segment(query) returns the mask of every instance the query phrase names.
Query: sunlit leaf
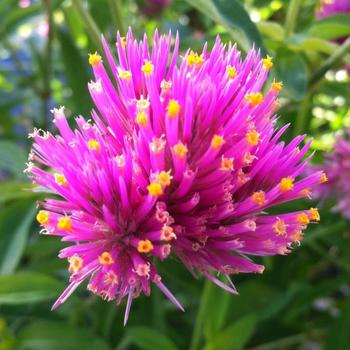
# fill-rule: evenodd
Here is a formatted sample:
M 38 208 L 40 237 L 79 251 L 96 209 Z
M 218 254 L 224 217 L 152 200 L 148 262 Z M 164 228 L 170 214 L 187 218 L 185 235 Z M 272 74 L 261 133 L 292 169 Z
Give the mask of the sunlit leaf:
M 264 51 L 264 48 L 261 36 L 258 30 L 241 3 L 236 0 L 187 0 L 193 7 L 202 12 L 216 22 L 222 25 L 245 51 L 249 50 L 253 44 Z

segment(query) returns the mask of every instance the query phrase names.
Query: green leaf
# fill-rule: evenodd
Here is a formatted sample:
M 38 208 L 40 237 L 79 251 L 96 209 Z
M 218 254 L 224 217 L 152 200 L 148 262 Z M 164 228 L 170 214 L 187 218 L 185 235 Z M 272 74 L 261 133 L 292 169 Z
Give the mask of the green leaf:
M 137 346 L 141 349 L 146 350 L 176 350 L 177 348 L 175 344 L 166 336 L 158 331 L 148 327 L 138 326 L 140 327 L 128 327 L 126 331 L 127 332 L 127 336 L 130 342 Z
M 211 19 L 219 24 L 221 24 L 245 51 L 249 50 L 254 43 L 256 47 L 265 51 L 261 36 L 255 24 L 251 20 L 247 12 L 239 1 L 235 0 L 186 0 L 195 8 L 211 18 Z
M 58 295 L 62 291 L 63 287 L 62 283 L 46 275 L 33 272 L 23 272 L 15 274 L 0 276 L 0 304 L 11 304 L 15 305 L 22 304 L 33 303 L 50 300 Z
M 32 192 L 33 185 L 28 182 L 8 181 L 4 181 L 0 183 L 0 204 L 4 203 L 11 200 L 26 199 L 33 199 L 37 197 L 38 197 L 38 193 Z
M 229 306 L 231 299 L 237 297 L 218 287 L 211 283 L 211 287 L 208 292 L 205 310 L 203 316 L 204 334 L 207 340 L 207 341 L 213 338 L 218 331 L 221 330 L 226 318 L 226 316 L 229 310 Z
M 289 97 L 295 100 L 301 100 L 306 92 L 307 83 L 308 77 L 308 73 L 307 66 L 302 56 L 298 53 L 291 51 L 287 49 L 278 49 L 277 52 L 275 62 L 275 68 L 277 73 L 278 79 L 282 81 L 284 85 L 283 93 Z
M 21 330 L 18 337 L 19 344 L 18 348 L 21 350 L 74 350 L 78 349 L 91 350 L 109 350 L 111 349 L 105 341 L 93 333 L 91 329 L 80 327 L 75 327 L 63 322 L 37 321 L 38 322 L 32 323 Z
M 87 66 L 88 56 L 84 57 L 69 34 L 61 28 L 57 28 L 57 36 L 59 40 L 61 48 L 61 55 L 68 87 L 70 86 L 72 93 L 72 98 L 71 102 L 75 110 L 79 110 L 80 114 L 87 115 L 92 108 L 91 100 L 88 93 L 87 84 L 91 77 L 88 73 L 88 64 Z
M 283 41 L 284 37 L 284 28 L 278 23 L 270 21 L 261 21 L 256 24 L 260 32 L 261 33 L 266 36 L 276 41 Z
M 346 303 L 341 309 L 341 315 L 338 320 L 335 321 L 332 326 L 326 344 L 325 350 L 343 350 L 349 348 L 350 340 L 350 334 L 349 330 L 350 324 L 350 302 L 348 299 Z
M 33 204 L 29 201 L 21 201 L 13 203 L 12 205 L 6 207 L 0 211 L 0 274 L 5 274 L 12 273 L 15 269 L 21 257 L 27 242 L 30 227 L 33 220 L 33 217 L 36 210 Z
M 333 15 L 318 21 L 315 21 L 307 33 L 311 36 L 317 37 L 328 40 L 342 38 L 346 37 L 350 35 L 350 14 L 336 14 L 338 15 Z
M 235 322 L 218 334 L 216 336 L 212 341 L 206 344 L 203 350 L 238 350 L 243 349 L 251 337 L 253 335 L 256 323 L 256 318 L 254 314 L 249 315 L 244 317 Z
M 15 143 L 11 141 L 0 141 L 0 170 L 4 170 L 9 172 L 17 178 L 25 178 L 23 171 L 25 167 L 25 163 L 27 160 L 26 152 Z

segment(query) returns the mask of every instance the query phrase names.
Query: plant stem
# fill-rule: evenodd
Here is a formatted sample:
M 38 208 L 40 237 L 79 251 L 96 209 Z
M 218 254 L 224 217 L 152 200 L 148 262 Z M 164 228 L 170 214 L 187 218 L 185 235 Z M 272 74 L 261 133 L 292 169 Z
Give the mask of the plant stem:
M 293 33 L 298 15 L 301 3 L 301 0 L 291 0 L 289 5 L 288 7 L 285 24 L 285 38 L 287 38 Z
M 307 131 L 308 130 L 305 130 L 309 107 L 312 96 L 310 92 L 306 93 L 302 101 L 296 117 L 295 123 L 294 124 L 293 133 L 295 136 Z
M 81 0 L 72 0 L 72 3 L 80 17 L 81 17 L 84 24 L 85 25 L 89 35 L 94 44 L 96 48 L 97 49 L 102 51 L 101 38 L 101 33 L 96 23 L 92 17 L 87 9 L 83 5 Z
M 344 56 L 349 52 L 350 52 L 350 38 L 348 38 L 342 45 L 337 48 L 334 52 L 312 76 L 310 79 L 309 83 L 309 87 L 315 86 L 324 76 L 325 73 L 331 68 Z
M 203 323 L 204 316 L 206 312 L 208 301 L 209 296 L 212 288 L 213 288 L 213 284 L 208 280 L 206 280 L 204 286 L 201 298 L 197 315 L 195 323 L 193 332 L 190 346 L 189 350 L 196 350 L 199 348 L 200 340 L 201 340 Z
M 52 51 L 53 29 L 53 22 L 51 2 L 50 0 L 43 0 L 43 5 L 45 10 L 48 29 L 46 45 L 44 54 L 43 75 L 43 80 L 42 103 L 43 103 L 42 110 L 42 123 L 45 130 L 48 128 L 48 121 L 49 107 L 51 95 L 51 69 Z
M 114 24 L 119 31 L 120 33 L 124 33 L 124 25 L 122 15 L 122 5 L 120 0 L 108 0 L 109 5 L 111 12 L 112 17 Z

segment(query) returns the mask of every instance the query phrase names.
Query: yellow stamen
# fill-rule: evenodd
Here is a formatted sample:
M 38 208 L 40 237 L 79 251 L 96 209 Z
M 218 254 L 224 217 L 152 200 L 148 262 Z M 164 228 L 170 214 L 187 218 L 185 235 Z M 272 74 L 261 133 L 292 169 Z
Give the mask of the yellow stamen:
M 179 104 L 176 100 L 172 99 L 171 99 L 168 104 L 166 110 L 167 108 L 168 115 L 171 119 L 172 118 L 176 117 L 179 113 L 180 109 L 180 105 Z
M 309 224 L 310 221 L 308 215 L 306 213 L 302 213 L 298 215 L 296 219 L 298 223 L 303 224 Z
M 56 173 L 54 174 L 55 180 L 55 181 L 58 185 L 62 186 L 66 186 L 68 184 L 66 179 L 64 175 L 62 174 Z
M 236 68 L 230 65 L 229 64 L 226 68 L 226 71 L 229 77 L 229 79 L 232 79 L 236 77 L 237 71 L 236 73 Z
M 280 183 L 280 190 L 283 192 L 285 192 L 293 189 L 294 186 L 293 181 L 294 183 L 294 179 L 290 177 L 285 177 L 287 178 L 282 178 L 281 182 Z
M 324 183 L 328 181 L 328 179 L 325 173 L 324 172 L 320 180 L 321 183 Z
M 171 181 L 173 177 L 170 175 L 170 171 L 166 172 L 167 171 L 162 171 L 157 175 L 157 179 L 158 181 L 163 187 L 168 186 L 171 184 Z
M 71 219 L 67 216 L 63 216 L 58 219 L 57 228 L 67 231 L 71 230 L 72 228 L 72 224 Z
M 273 65 L 272 61 L 272 57 L 268 55 L 267 54 L 266 58 L 262 59 L 262 63 L 266 69 L 268 69 L 272 68 Z
M 278 82 L 274 81 L 271 86 L 273 90 L 277 91 L 277 92 L 281 91 L 283 87 L 283 83 L 282 82 Z
M 186 59 L 186 64 L 189 66 L 196 65 L 198 69 L 204 61 L 203 57 L 197 53 L 191 50 Z
M 253 146 L 257 145 L 259 141 L 260 134 L 255 130 L 253 130 L 246 133 L 246 138 L 249 144 Z
M 149 183 L 151 184 L 147 186 L 147 189 L 150 195 L 151 194 L 153 196 L 158 196 L 163 194 L 163 190 L 161 184 L 156 182 L 152 182 L 153 183 Z
M 233 158 L 228 158 L 222 157 L 221 162 L 221 166 L 220 168 L 221 170 L 226 172 L 231 171 L 234 169 L 234 165 Z
M 120 39 L 122 47 L 126 47 L 126 38 L 124 37 L 120 37 Z M 116 47 L 118 47 L 118 42 L 116 42 Z
M 287 230 L 287 227 L 284 221 L 280 219 L 278 219 L 273 226 L 273 229 L 276 234 L 281 235 L 285 235 Z
M 95 151 L 99 151 L 100 149 L 100 145 L 98 141 L 94 139 L 92 139 L 88 141 L 88 148 L 91 150 Z
M 147 125 L 147 115 L 143 112 L 141 112 L 137 114 L 136 119 L 136 124 L 137 124 L 144 127 Z
M 188 149 L 181 141 L 173 147 L 174 153 L 181 159 L 185 157 L 188 152 Z
M 146 239 L 147 240 L 141 240 L 138 242 L 138 246 L 137 249 L 139 253 L 148 253 L 152 251 L 153 250 L 153 246 L 150 240 Z
M 99 263 L 102 265 L 110 265 L 114 263 L 114 261 L 110 253 L 108 252 L 104 252 L 97 258 L 99 259 Z
M 317 208 L 310 208 L 309 213 L 309 215 L 310 219 L 316 221 L 320 221 L 320 215 Z
M 92 54 L 89 54 L 89 64 L 93 66 L 95 66 L 101 63 L 102 61 L 101 56 L 96 52 Z
M 132 76 L 131 72 L 126 70 L 122 70 L 124 71 L 120 71 L 118 75 L 120 79 L 127 80 L 129 80 Z
M 219 149 L 225 142 L 225 141 L 223 137 L 218 135 L 214 135 L 211 142 L 211 147 L 215 150 Z
M 68 258 L 69 266 L 68 270 L 69 270 L 70 273 L 76 273 L 80 271 L 83 266 L 83 259 L 78 255 L 73 255 L 72 257 Z
M 258 93 L 252 93 L 248 95 L 245 96 L 246 100 L 248 100 L 251 105 L 255 107 L 261 103 L 263 99 L 263 95 L 261 93 L 257 92 Z
M 252 198 L 253 202 L 254 201 L 260 206 L 264 205 L 265 201 L 266 198 L 265 193 L 264 191 L 260 191 L 253 193 Z
M 170 241 L 175 238 L 176 238 L 176 236 L 174 232 L 172 227 L 170 226 L 164 225 L 161 230 L 161 234 L 160 239 L 164 241 Z
M 142 72 L 147 76 L 151 75 L 154 69 L 154 66 L 151 61 L 147 60 L 146 60 L 144 64 L 143 64 L 141 68 Z
M 36 217 L 37 221 L 42 225 L 47 223 L 49 219 L 49 213 L 50 212 L 41 210 L 37 213 Z

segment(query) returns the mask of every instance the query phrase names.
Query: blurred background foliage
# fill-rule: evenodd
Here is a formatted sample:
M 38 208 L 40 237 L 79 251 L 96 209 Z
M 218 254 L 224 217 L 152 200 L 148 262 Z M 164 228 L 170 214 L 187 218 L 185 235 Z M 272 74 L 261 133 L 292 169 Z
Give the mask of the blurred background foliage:
M 312 147 L 319 151 L 314 160 L 321 161 L 324 151 L 331 150 L 337 133 L 350 126 L 350 96 L 348 68 L 350 64 L 349 40 L 340 45 L 340 39 L 350 35 L 350 15 L 334 15 L 320 21 L 315 20 L 316 0 L 148 0 L 41 0 L 0 0 L 0 285 L 0 350 L 68 350 L 85 349 L 120 350 L 124 349 L 167 350 L 183 349 L 227 350 L 244 349 L 259 350 L 282 349 L 350 349 L 350 231 L 347 222 L 332 210 L 334 203 L 324 203 L 321 209 L 322 223 L 309 228 L 301 248 L 296 248 L 293 256 L 262 259 L 267 268 L 262 276 L 238 276 L 234 278 L 241 296 L 233 296 L 200 279 L 196 280 L 175 260 L 165 262 L 159 267 L 167 282 L 186 308 L 186 314 L 179 313 L 155 288 L 149 300 L 142 296 L 135 302 L 127 328 L 122 327 L 123 305 L 119 307 L 91 295 L 82 288 L 57 311 L 50 313 L 50 306 L 64 288 L 68 277 L 66 262 L 57 259 L 57 253 L 64 245 L 55 238 L 38 235 L 39 228 L 34 222 L 36 200 L 40 199 L 40 193 L 29 191 L 31 185 L 23 173 L 29 147 L 27 134 L 35 127 L 52 130 L 50 108 L 64 104 L 72 117 L 79 113 L 88 115 L 92 107 L 86 84 L 92 77 L 87 61 L 88 53 L 100 50 L 99 36 L 102 32 L 110 42 L 114 44 L 118 28 L 123 34 L 130 25 L 137 37 L 145 31 L 151 36 L 155 29 L 180 33 L 182 50 L 189 46 L 198 51 L 206 41 L 212 45 L 218 32 L 224 41 L 235 40 L 244 53 L 253 45 L 274 57 L 274 66 L 270 77 L 285 82 L 280 102 L 279 123 L 293 123 L 286 135 L 287 139 L 298 133 L 307 133 L 314 138 Z M 301 206 L 292 202 L 289 209 Z

